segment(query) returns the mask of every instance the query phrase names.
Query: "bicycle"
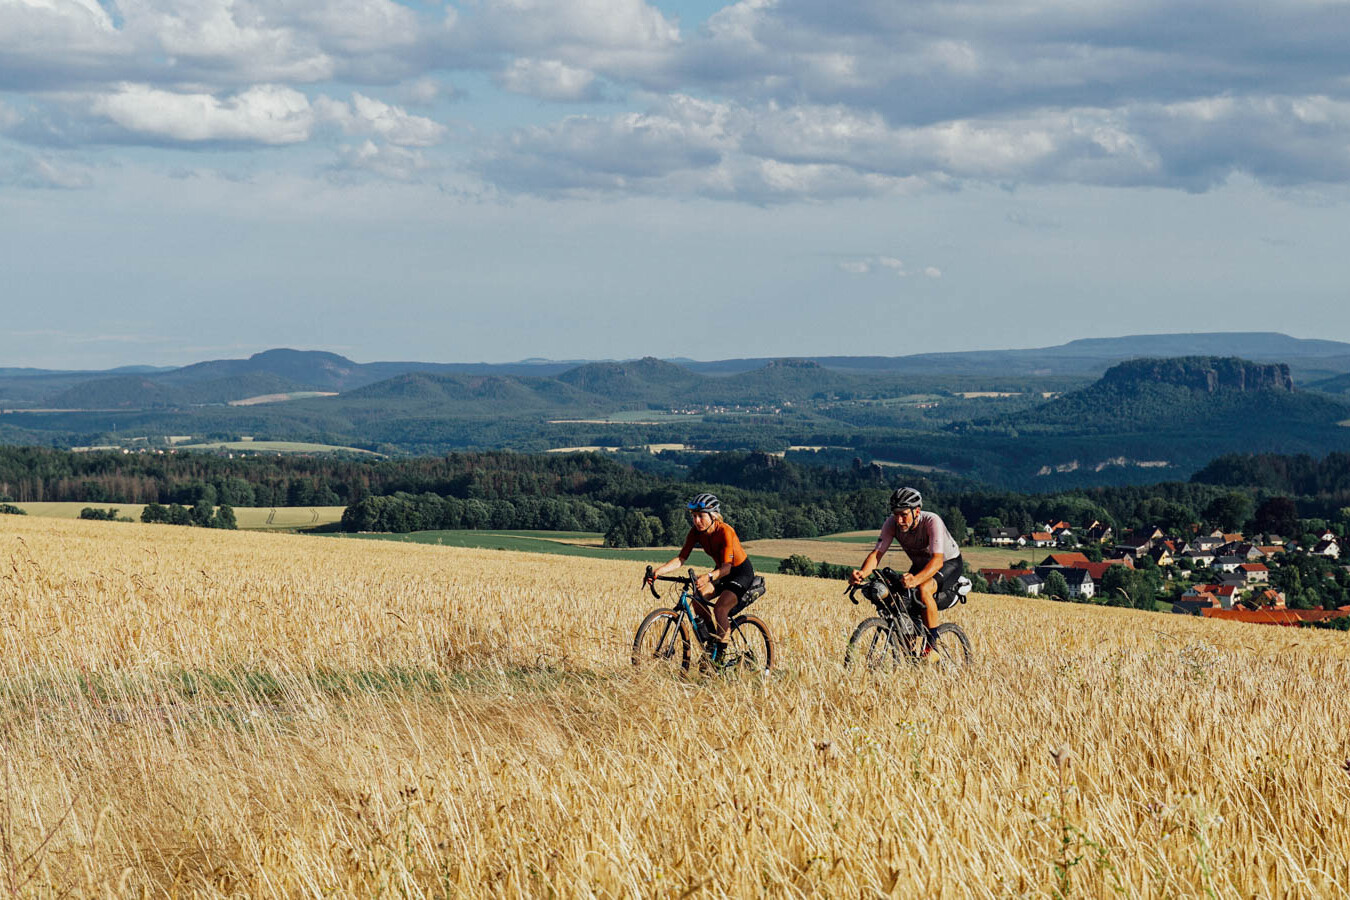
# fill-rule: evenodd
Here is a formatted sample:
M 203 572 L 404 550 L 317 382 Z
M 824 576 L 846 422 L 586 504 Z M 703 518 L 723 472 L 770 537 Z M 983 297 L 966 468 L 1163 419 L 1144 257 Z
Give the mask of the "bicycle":
M 661 599 L 655 588 L 655 580 L 679 583 L 682 587 L 678 605 L 654 610 L 644 618 L 635 635 L 632 651 L 632 663 L 636 666 L 652 664 L 677 664 L 685 673 L 693 666 L 695 645 L 701 652 L 700 667 L 722 672 L 733 671 L 766 673 L 773 667 L 774 643 L 768 626 L 757 617 L 739 614 L 766 592 L 763 577 L 756 576 L 751 587 L 730 612 L 731 627 L 725 648 L 714 639 L 710 631 L 694 612 L 691 600 L 695 598 L 696 575 L 691 567 L 688 576 L 653 576 L 653 568 L 649 565 L 643 583 L 657 599 Z
M 969 664 L 973 656 L 970 641 L 960 626 L 953 623 L 940 624 L 930 632 L 923 620 L 924 607 L 918 588 L 904 588 L 901 575 L 888 567 L 873 573 L 870 579 L 862 584 L 849 586 L 845 591 L 852 603 L 858 605 L 856 594 L 860 591 L 874 606 L 878 615 L 864 620 L 857 626 L 848 642 L 844 662 L 846 669 L 860 664 L 870 671 L 883 671 L 918 665 L 924 658 L 924 649 L 930 636 L 935 647 L 931 654 L 941 669 L 955 670 Z M 939 609 L 946 609 L 966 599 L 970 582 L 964 578 L 949 591 L 938 592 Z

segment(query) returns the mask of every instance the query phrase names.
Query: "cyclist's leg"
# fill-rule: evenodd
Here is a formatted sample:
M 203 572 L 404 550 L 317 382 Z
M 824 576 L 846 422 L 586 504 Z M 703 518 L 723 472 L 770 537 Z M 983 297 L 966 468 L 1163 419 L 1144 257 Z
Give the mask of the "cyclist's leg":
M 723 590 L 718 596 L 714 608 L 716 627 L 714 634 L 714 638 L 725 645 L 730 630 L 730 611 L 739 600 L 740 596 L 735 590 L 729 588 Z
M 706 628 L 709 634 L 715 634 L 717 627 L 717 623 L 715 613 L 712 604 L 701 599 L 691 597 L 691 605 L 698 619 Z

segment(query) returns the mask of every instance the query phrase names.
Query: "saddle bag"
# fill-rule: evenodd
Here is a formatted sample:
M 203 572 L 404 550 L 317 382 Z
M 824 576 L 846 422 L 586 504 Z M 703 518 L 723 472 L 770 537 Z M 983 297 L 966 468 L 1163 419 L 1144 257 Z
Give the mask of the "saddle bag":
M 959 603 L 967 603 L 967 596 L 971 590 L 973 585 L 969 578 L 963 575 L 946 588 L 937 592 L 935 599 L 938 610 L 947 610 Z
M 733 617 L 765 594 L 767 589 L 764 578 L 755 574 L 748 590 L 742 596 L 730 612 Z

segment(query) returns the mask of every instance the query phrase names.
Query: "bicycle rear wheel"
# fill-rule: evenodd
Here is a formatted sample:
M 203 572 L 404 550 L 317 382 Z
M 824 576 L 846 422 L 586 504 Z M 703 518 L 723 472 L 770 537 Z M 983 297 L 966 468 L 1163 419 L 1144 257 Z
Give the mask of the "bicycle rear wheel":
M 635 635 L 631 657 L 633 666 L 669 667 L 687 671 L 691 665 L 692 655 L 692 644 L 687 623 L 683 621 L 678 611 L 671 609 L 657 609 L 648 614 L 641 623 Z
M 942 668 L 955 670 L 968 665 L 973 657 L 970 641 L 960 626 L 952 623 L 942 623 L 933 630 L 934 651 Z
M 744 672 L 766 673 L 771 669 L 774 661 L 774 646 L 772 637 L 767 625 L 754 616 L 741 616 L 732 620 L 725 656 L 726 668 Z
M 912 655 L 905 650 L 900 638 L 885 619 L 873 616 L 859 624 L 848 642 L 844 662 L 846 668 L 861 668 L 871 671 L 891 671 L 912 663 Z

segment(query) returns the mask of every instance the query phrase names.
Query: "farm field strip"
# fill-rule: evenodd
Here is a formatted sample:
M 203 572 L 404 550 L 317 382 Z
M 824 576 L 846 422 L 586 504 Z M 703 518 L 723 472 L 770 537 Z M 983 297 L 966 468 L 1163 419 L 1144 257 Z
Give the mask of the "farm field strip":
M 428 545 L 6 516 L 1 533 L 0 717 L 8 846 L 0 871 L 29 894 L 88 896 L 644 896 L 1225 897 L 1346 896 L 1350 887 L 1350 647 L 1343 636 L 1004 597 L 977 597 L 950 616 L 972 634 L 978 659 L 962 678 L 925 670 L 878 676 L 842 670 L 842 645 L 863 613 L 821 580 L 769 575 L 769 594 L 750 609 L 774 629 L 782 666 L 765 678 L 692 679 L 632 668 L 627 655 L 634 627 L 656 601 L 636 591 L 630 563 Z
M 346 508 L 341 506 L 325 507 L 234 507 L 237 524 L 240 529 L 290 529 L 316 527 L 339 522 Z M 138 521 L 145 504 L 132 504 L 97 502 L 19 502 L 14 504 L 23 509 L 31 516 L 78 519 L 82 509 L 91 507 L 98 509 L 116 508 L 120 515 Z

